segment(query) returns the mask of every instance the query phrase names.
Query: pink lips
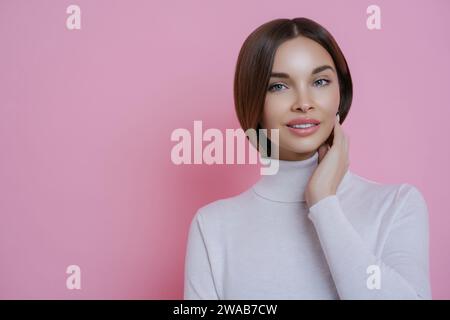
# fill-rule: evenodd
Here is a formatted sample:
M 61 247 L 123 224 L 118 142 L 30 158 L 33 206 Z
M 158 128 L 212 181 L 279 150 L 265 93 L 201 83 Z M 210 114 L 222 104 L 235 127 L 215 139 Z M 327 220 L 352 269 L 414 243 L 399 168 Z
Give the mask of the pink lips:
M 320 122 L 321 121 L 312 118 L 308 118 L 301 117 L 294 119 L 288 122 L 287 125 L 289 126 L 301 124 L 306 124 L 310 123 L 315 124 L 319 124 Z
M 303 117 L 297 117 L 297 118 L 290 120 L 286 125 L 290 131 L 298 136 L 303 137 L 309 136 L 310 135 L 314 133 L 318 130 L 320 125 L 320 121 L 313 118 Z M 307 128 L 294 128 L 293 126 L 297 125 L 301 125 L 302 124 L 314 124 L 314 126 Z
M 316 132 L 319 128 L 320 124 L 315 125 L 315 126 L 307 128 L 294 128 L 287 126 L 288 129 L 293 133 L 299 136 L 304 137 L 308 136 Z

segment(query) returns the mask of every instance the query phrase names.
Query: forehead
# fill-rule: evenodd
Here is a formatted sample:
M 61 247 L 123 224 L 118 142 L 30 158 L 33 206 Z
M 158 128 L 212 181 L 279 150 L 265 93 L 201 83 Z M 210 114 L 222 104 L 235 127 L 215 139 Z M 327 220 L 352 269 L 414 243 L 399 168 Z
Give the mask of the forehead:
M 311 72 L 315 67 L 327 64 L 335 68 L 331 54 L 318 43 L 306 37 L 300 36 L 282 43 L 278 48 L 275 54 L 273 67 L 273 71 L 280 72 L 285 72 L 295 74 L 304 75 L 306 76 L 311 74 Z

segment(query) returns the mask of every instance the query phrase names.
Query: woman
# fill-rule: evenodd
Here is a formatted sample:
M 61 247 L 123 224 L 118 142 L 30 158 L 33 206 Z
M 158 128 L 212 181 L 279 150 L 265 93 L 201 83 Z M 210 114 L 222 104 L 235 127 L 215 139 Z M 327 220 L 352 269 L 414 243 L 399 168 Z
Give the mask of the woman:
M 184 299 L 430 299 L 428 239 L 428 212 L 426 202 L 418 189 L 411 184 L 383 185 L 359 176 L 349 170 L 348 139 L 341 126 L 349 111 L 352 99 L 352 81 L 347 63 L 339 47 L 330 33 L 310 18 L 274 19 L 257 28 L 245 41 L 239 55 L 236 69 L 234 90 L 237 116 L 243 129 L 278 129 L 279 141 L 276 151 L 257 149 L 280 161 L 277 174 L 263 176 L 251 188 L 236 196 L 215 201 L 199 209 L 190 226 L 186 255 Z M 270 130 L 266 138 L 270 140 Z

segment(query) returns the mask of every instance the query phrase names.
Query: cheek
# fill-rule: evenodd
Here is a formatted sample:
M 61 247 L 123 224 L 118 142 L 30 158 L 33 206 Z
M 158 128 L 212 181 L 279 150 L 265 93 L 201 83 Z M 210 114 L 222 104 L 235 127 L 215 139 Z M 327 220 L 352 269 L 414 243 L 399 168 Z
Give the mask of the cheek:
M 275 128 L 279 125 L 276 124 L 280 121 L 282 113 L 280 112 L 280 108 L 276 108 L 274 103 L 266 100 L 266 103 L 264 107 L 262 118 L 263 123 L 264 127 L 269 129 L 271 128 Z
M 323 108 L 330 111 L 331 113 L 334 109 L 335 110 L 337 111 L 338 105 L 339 107 L 340 97 L 339 88 L 329 88 L 328 90 L 321 92 L 316 95 L 316 100 L 318 105 L 319 105 Z
M 292 103 L 292 97 L 286 93 L 282 95 L 267 95 L 265 100 L 265 104 L 263 112 L 263 118 L 268 128 L 279 128 L 280 124 L 285 120 L 286 115 L 289 111 Z

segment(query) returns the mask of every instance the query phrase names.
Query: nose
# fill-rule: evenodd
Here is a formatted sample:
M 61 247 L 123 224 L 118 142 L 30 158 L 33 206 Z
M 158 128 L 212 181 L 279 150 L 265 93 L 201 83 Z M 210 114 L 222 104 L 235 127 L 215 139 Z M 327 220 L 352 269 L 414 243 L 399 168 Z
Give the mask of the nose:
M 292 105 L 292 111 L 299 111 L 306 112 L 311 108 L 313 108 L 313 104 L 306 89 L 303 89 L 299 88 L 297 92 L 297 94 L 296 99 Z
M 293 111 L 299 111 L 306 112 L 311 108 L 313 108 L 311 104 L 307 103 L 298 103 L 293 105 Z

